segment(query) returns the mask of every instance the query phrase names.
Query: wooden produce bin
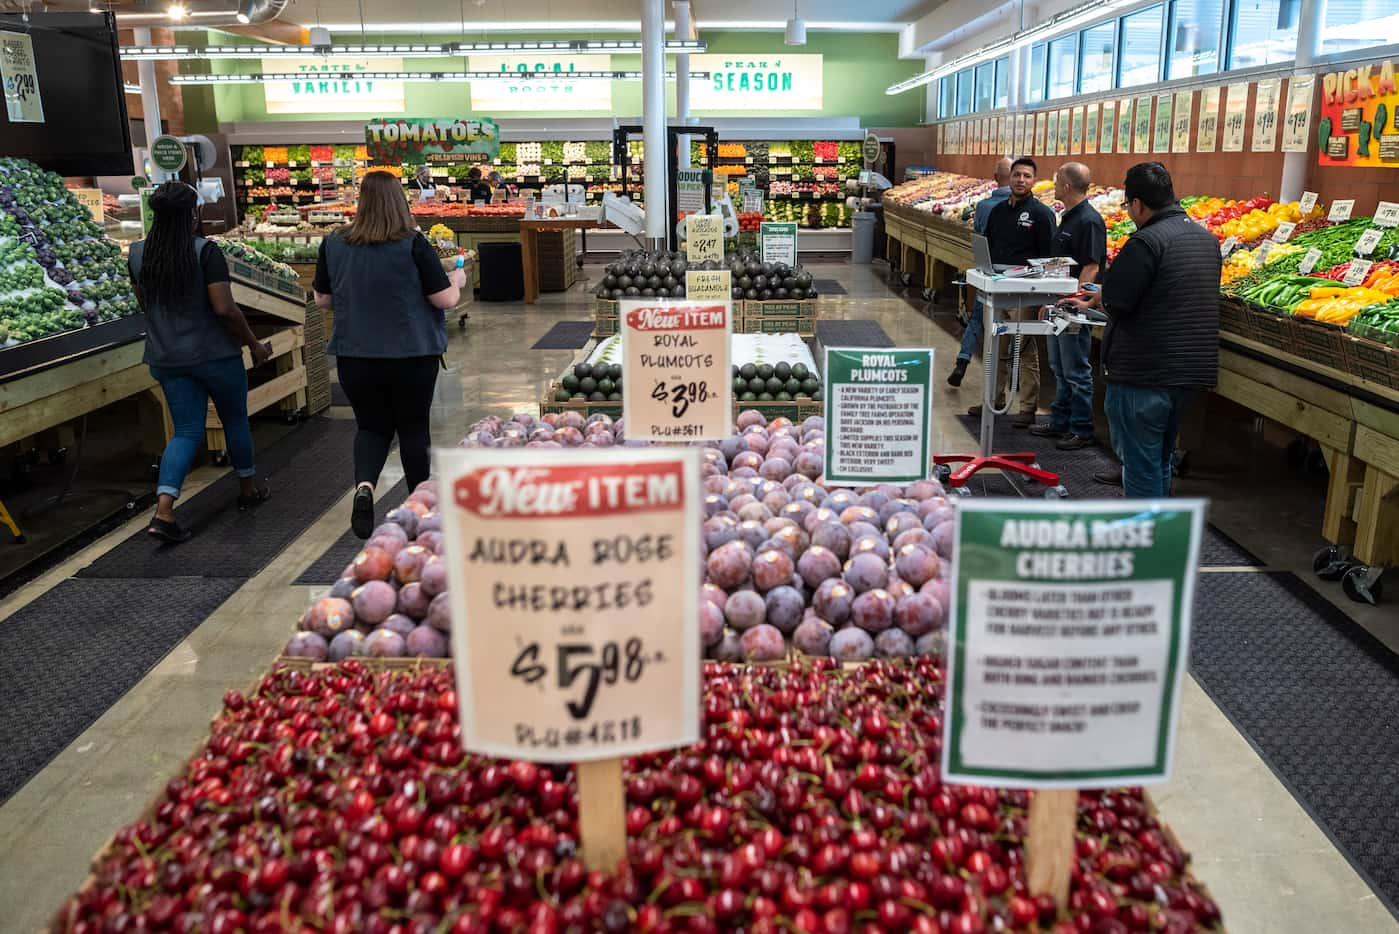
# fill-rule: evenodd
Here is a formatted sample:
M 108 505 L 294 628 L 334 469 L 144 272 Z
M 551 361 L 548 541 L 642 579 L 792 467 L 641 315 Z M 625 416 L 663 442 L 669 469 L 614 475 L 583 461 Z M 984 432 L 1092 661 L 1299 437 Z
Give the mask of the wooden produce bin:
M 593 337 L 600 339 L 612 336 L 619 331 L 619 303 L 615 300 L 596 298 L 593 305 L 593 314 L 594 322 Z
M 574 410 L 587 418 L 595 414 L 604 414 L 616 419 L 622 417 L 623 405 L 621 401 L 592 402 L 583 400 L 556 401 L 555 395 L 562 388 L 560 382 L 554 381 L 546 389 L 540 404 L 541 415 L 556 414 Z
M 801 337 L 815 337 L 814 327 L 817 316 L 817 299 L 797 300 L 745 301 L 741 303 L 741 313 L 736 305 L 735 333 L 765 334 L 794 333 Z

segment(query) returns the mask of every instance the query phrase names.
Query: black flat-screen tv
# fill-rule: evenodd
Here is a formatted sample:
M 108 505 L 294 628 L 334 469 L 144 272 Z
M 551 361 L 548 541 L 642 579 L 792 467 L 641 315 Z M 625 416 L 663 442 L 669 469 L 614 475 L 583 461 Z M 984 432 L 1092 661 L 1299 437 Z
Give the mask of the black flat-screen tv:
M 0 156 L 19 156 L 65 176 L 126 175 L 133 173 L 133 155 L 115 21 L 112 13 L 32 13 L 25 15 L 0 13 L 0 57 L 8 50 L 13 58 L 2 71 L 6 82 L 4 106 L 0 106 Z M 35 108 L 18 103 L 21 94 L 28 103 L 36 96 L 42 108 L 42 121 L 36 121 Z M 33 66 L 20 60 L 32 45 Z M 11 119 L 23 114 L 30 119 Z

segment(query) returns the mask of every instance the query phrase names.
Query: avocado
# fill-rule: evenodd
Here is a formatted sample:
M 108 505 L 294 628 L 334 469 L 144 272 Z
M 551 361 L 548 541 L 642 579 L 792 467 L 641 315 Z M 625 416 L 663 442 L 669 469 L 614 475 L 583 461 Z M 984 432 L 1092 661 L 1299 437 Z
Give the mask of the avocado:
M 597 381 L 597 390 L 603 394 L 608 395 L 615 391 L 615 385 L 611 379 L 605 377 Z
M 749 390 L 755 393 L 760 393 L 766 391 L 766 382 L 763 378 L 755 377 L 748 381 Z
M 774 376 L 766 379 L 766 388 L 767 392 L 774 394 L 783 390 L 784 382 Z
M 757 367 L 751 363 L 747 363 L 742 366 L 739 371 L 740 375 L 746 380 L 751 380 L 757 376 Z
M 610 364 L 608 367 L 608 377 L 616 383 L 621 380 L 623 371 L 621 364 Z
M 574 376 L 580 380 L 592 376 L 592 365 L 585 363 L 575 364 L 573 371 Z
M 814 396 L 820 391 L 820 384 L 818 380 L 809 377 L 801 381 L 801 390 Z
M 747 391 L 748 381 L 740 376 L 736 376 L 733 380 L 733 393 L 740 394 Z
M 603 402 L 607 401 L 606 396 L 600 392 L 594 391 L 588 396 L 588 401 L 593 402 Z
M 771 379 L 774 374 L 774 368 L 770 365 L 765 363 L 759 365 L 757 369 L 757 375 L 765 380 Z
M 757 397 L 756 394 L 750 391 L 744 391 L 740 396 L 740 401 L 747 402 L 756 401 Z
M 792 367 L 787 361 L 780 361 L 774 368 L 774 374 L 780 379 L 785 381 L 792 375 Z
M 620 392 L 614 392 L 608 395 L 607 401 L 612 402 L 622 402 L 623 398 Z
M 579 390 L 586 394 L 590 394 L 598 390 L 598 382 L 592 376 L 588 376 L 581 379 L 579 385 Z
M 792 395 L 785 391 L 777 393 L 775 397 L 776 401 L 788 402 L 792 400 Z
M 785 391 L 790 394 L 794 394 L 801 391 L 802 382 L 795 378 L 788 378 L 784 384 Z
M 764 392 L 758 395 L 758 401 L 763 402 L 769 402 L 774 401 L 774 397 L 770 392 Z
M 559 388 L 555 393 L 554 398 L 556 402 L 567 402 L 572 398 L 572 394 L 570 390 L 563 388 Z
M 809 375 L 809 371 L 804 363 L 799 362 L 791 366 L 791 375 L 799 380 L 803 380 Z
M 581 379 L 572 373 L 567 373 L 561 378 L 560 383 L 563 389 L 567 390 L 571 393 L 577 391 Z

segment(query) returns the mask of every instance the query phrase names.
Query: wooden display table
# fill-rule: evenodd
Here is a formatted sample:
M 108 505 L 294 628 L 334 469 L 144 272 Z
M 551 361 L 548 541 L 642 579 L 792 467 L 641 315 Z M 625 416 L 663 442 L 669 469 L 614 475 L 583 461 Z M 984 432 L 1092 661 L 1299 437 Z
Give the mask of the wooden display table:
M 971 228 L 930 213 L 887 202 L 884 206 L 886 236 L 889 242 L 887 252 L 892 262 L 897 257 L 897 267 L 911 275 L 916 271 L 921 274 L 921 285 L 930 298 L 933 293 L 947 290 L 973 263 L 970 244 Z
M 520 220 L 520 227 L 522 254 L 522 267 L 524 283 L 524 303 L 533 304 L 537 302 L 540 289 L 538 263 L 538 234 L 542 231 L 600 229 L 613 227 L 613 225 L 592 219 L 572 218 L 554 218 L 541 220 Z

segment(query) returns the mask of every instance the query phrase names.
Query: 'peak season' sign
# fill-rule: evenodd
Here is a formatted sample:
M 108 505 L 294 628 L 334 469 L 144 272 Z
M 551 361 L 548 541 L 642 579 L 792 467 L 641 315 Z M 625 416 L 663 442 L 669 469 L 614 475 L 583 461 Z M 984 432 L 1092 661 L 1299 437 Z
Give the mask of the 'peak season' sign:
M 689 56 L 692 71 L 709 73 L 709 79 L 696 79 L 691 86 L 691 105 L 694 112 L 749 110 L 820 110 L 823 104 L 823 57 L 819 54 L 702 54 Z

